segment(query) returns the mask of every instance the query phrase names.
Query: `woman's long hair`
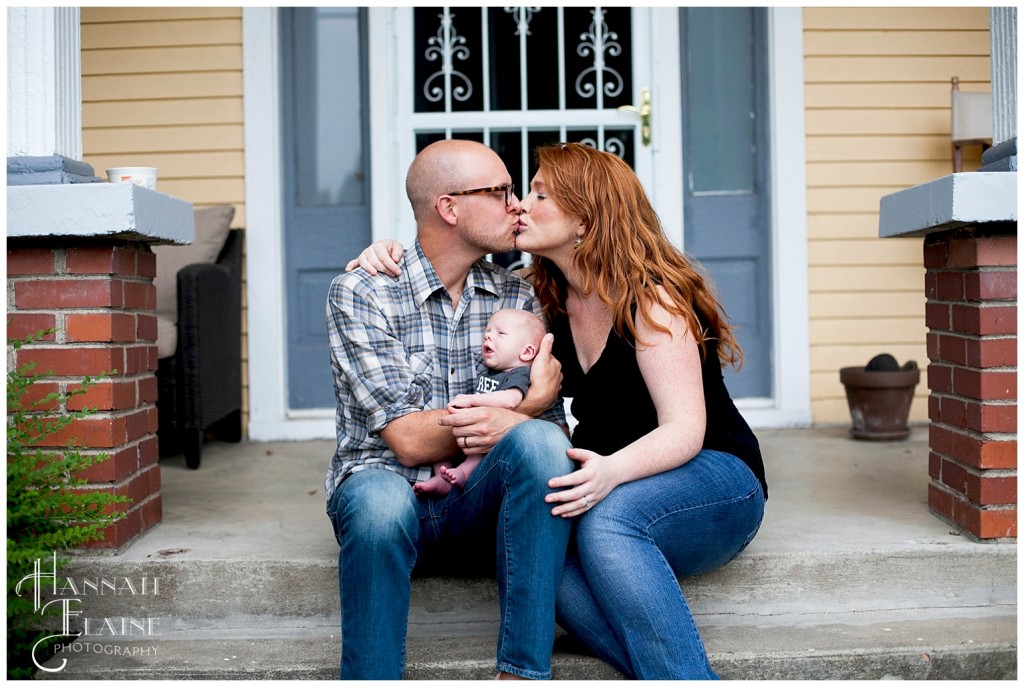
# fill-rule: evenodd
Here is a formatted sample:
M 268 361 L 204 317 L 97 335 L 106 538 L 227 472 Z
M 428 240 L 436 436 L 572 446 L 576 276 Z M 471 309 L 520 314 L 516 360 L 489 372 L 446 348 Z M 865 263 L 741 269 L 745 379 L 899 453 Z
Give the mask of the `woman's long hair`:
M 669 330 L 650 319 L 651 306 L 658 300 L 656 285 L 663 285 L 670 302 L 661 304 L 672 314 L 685 318 L 700 347 L 702 358 L 706 357 L 706 339 L 717 339 L 719 357 L 723 365 L 742 366 L 743 354 L 732 333 L 723 309 L 702 275 L 668 239 L 639 179 L 631 168 L 620 158 L 579 143 L 563 143 L 537 148 L 535 155 L 551 199 L 563 210 L 582 219 L 588 230 L 571 257 L 582 278 L 581 287 L 586 294 L 595 293 L 614 313 L 614 328 L 619 336 L 628 336 L 639 343 L 635 318 L 642 318 L 652 327 L 665 333 Z M 566 284 L 564 276 L 552 261 L 537 256 L 532 269 L 535 290 L 548 319 L 565 312 Z

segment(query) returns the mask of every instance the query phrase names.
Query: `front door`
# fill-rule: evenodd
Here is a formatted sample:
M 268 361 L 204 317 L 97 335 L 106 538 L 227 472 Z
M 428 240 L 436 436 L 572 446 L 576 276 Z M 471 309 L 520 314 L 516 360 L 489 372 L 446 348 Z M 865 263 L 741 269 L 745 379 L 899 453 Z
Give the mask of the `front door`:
M 683 105 L 685 248 L 710 273 L 745 356 L 742 370 L 725 369 L 726 384 L 734 398 L 768 398 L 773 395 L 772 358 L 772 255 L 769 169 L 766 24 L 765 8 L 689 8 L 680 10 L 680 32 Z
M 288 404 L 292 410 L 333 408 L 322 300 L 332 277 L 372 238 L 392 236 L 410 244 L 415 229 L 404 193 L 404 175 L 416 152 L 439 138 L 468 138 L 487 144 L 502 156 L 521 196 L 535 170 L 530 152 L 540 144 L 564 140 L 582 141 L 625 158 L 643 181 L 671 239 L 709 268 L 747 357 L 743 372 L 726 377 L 736 398 L 766 398 L 772 395 L 771 261 L 765 135 L 764 11 L 740 8 L 663 10 L 625 7 L 459 7 L 376 9 L 345 8 L 282 8 L 284 203 L 287 312 Z M 393 41 L 388 51 L 375 44 L 387 35 Z M 494 258 L 509 264 L 520 257 L 513 254 Z M 370 156 L 374 161 L 374 189 L 370 189 Z
M 283 190 L 285 289 L 287 310 L 287 372 L 288 408 L 296 410 L 334 407 L 334 401 L 325 318 L 325 301 L 331 280 L 344 270 L 344 265 L 370 242 L 370 186 L 366 92 L 366 10 L 352 7 L 282 8 L 280 20 L 282 55 Z M 249 273 L 248 279 L 259 279 L 261 275 Z M 249 303 L 248 308 L 260 308 L 260 303 Z
M 741 410 L 760 427 L 810 423 L 807 346 L 806 239 L 802 23 L 800 8 L 755 9 L 754 28 L 738 43 L 744 54 L 701 53 L 702 30 L 687 17 L 695 8 L 433 8 L 394 7 L 298 9 L 248 7 L 244 12 L 247 207 L 251 208 L 248 285 L 251 435 L 262 439 L 333 437 L 333 414 L 323 304 L 327 284 L 355 250 L 376 238 L 397 238 L 408 246 L 416 232 L 404 190 L 404 176 L 419 146 L 431 136 L 472 135 L 500 149 L 521 191 L 530 178 L 530 148 L 540 140 L 576 138 L 630 156 L 672 241 L 709 264 L 731 318 L 747 321 L 737 332 L 746 355 L 744 374 L 760 380 L 749 389 L 729 379 Z M 709 80 L 714 83 L 716 63 L 722 76 L 750 78 L 746 97 L 737 88 L 714 105 L 723 116 L 704 116 L 711 104 L 700 96 Z M 732 154 L 746 150 L 750 172 L 739 173 L 734 158 L 712 178 L 701 178 L 719 143 Z M 651 143 L 644 144 L 638 113 L 619 106 L 641 107 L 645 86 L 651 94 Z M 757 223 L 730 235 L 721 219 L 730 216 L 754 217 Z M 746 261 L 745 276 L 731 278 L 720 267 Z M 740 132 L 732 123 L 736 112 L 744 112 L 754 128 Z M 767 306 L 748 318 L 741 303 L 759 299 Z M 710 126 L 711 151 L 692 147 Z M 748 251 L 715 264 L 724 247 Z M 704 212 L 716 202 L 736 202 L 732 209 Z M 474 91 L 458 90 L 465 75 Z M 703 56 L 704 67 L 683 73 Z M 335 218 L 320 223 L 312 217 L 333 214 Z M 753 343 L 746 337 L 757 329 L 760 338 Z

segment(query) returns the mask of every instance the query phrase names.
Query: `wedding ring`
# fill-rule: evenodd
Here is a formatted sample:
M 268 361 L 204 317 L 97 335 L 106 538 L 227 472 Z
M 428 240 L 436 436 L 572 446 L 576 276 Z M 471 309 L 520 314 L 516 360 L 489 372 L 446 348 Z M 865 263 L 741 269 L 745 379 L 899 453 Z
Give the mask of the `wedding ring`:
M 590 499 L 588 495 L 584 495 L 584 499 L 586 503 L 586 508 L 590 508 L 591 507 L 591 503 Z

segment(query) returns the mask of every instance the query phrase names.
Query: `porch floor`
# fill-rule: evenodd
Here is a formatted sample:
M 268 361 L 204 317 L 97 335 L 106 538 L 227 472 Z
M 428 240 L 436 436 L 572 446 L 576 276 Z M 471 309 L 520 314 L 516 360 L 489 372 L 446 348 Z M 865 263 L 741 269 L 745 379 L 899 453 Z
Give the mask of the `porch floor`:
M 909 546 L 993 545 L 973 543 L 951 532 L 953 528 L 929 513 L 927 505 L 928 455 L 926 427 L 915 427 L 909 440 L 901 442 L 868 442 L 851 440 L 843 427 L 800 430 L 758 430 L 765 460 L 770 495 L 762 528 L 746 553 L 806 554 L 816 552 L 899 549 Z M 338 547 L 325 512 L 323 481 L 334 447 L 333 441 L 234 443 L 212 442 L 205 447 L 201 468 L 189 471 L 182 456 L 161 459 L 164 521 L 134 542 L 118 558 L 125 561 L 150 559 L 163 550 L 183 550 L 173 556 L 177 560 L 336 560 Z
M 1016 677 L 1016 543 L 978 543 L 956 534 L 927 509 L 928 460 L 927 427 L 917 426 L 907 442 L 855 442 L 842 427 L 758 431 L 766 464 L 770 495 L 760 533 L 742 555 L 720 571 L 682 582 L 716 669 L 726 678 L 938 677 L 951 679 Z M 255 677 L 327 679 L 337 675 L 339 617 L 336 578 L 337 545 L 324 511 L 323 481 L 333 441 L 208 444 L 199 471 L 187 470 L 182 456 L 161 461 L 164 521 L 119 554 L 89 553 L 77 556 L 71 573 L 83 576 L 144 575 L 160 580 L 160 596 L 84 599 L 87 615 L 161 617 L 161 637 L 103 638 L 136 647 L 147 641 L 158 650 L 128 662 L 84 651 L 68 656 L 68 667 L 50 678 Z M 491 675 L 497 624 L 496 588 L 492 579 L 418 579 L 414 583 L 406 677 L 481 678 Z M 594 659 L 579 655 L 564 636 L 556 646 L 556 678 L 606 678 L 618 675 Z

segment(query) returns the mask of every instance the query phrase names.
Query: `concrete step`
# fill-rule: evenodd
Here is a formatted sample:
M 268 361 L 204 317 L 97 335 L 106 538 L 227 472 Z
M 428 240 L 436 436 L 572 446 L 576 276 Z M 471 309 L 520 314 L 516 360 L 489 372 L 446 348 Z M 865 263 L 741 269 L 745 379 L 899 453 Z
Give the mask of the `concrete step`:
M 921 546 L 902 551 L 857 551 L 804 554 L 745 553 L 723 568 L 701 576 L 680 580 L 693 612 L 724 614 L 771 615 L 779 613 L 854 613 L 889 609 L 998 607 L 1016 609 L 1016 547 L 967 545 Z M 224 618 L 238 615 L 304 617 L 339 612 L 336 563 L 321 560 L 271 561 L 164 560 L 150 562 L 81 557 L 67 569 L 90 617 Z M 497 588 L 494 578 L 419 577 L 413 580 L 412 607 L 430 613 L 445 611 L 464 613 L 487 607 L 497 614 Z
M 1016 678 L 1016 543 L 981 544 L 964 539 L 927 512 L 928 431 L 918 427 L 907 442 L 853 442 L 844 427 L 818 430 L 767 430 L 757 433 L 769 466 L 771 493 L 760 534 L 741 556 L 719 571 L 681 581 L 714 665 L 723 677 L 738 679 L 940 678 L 947 679 Z M 155 620 L 161 635 L 83 637 L 47 667 L 69 660 L 63 671 L 41 676 L 60 679 L 124 679 L 241 678 L 320 679 L 336 678 L 340 649 L 336 564 L 338 548 L 324 513 L 322 480 L 334 442 L 282 442 L 271 444 L 210 444 L 200 471 L 187 470 L 183 461 L 161 461 L 164 520 L 123 553 L 78 555 L 68 574 L 79 582 L 89 578 L 107 592 L 80 594 L 83 617 Z M 498 616 L 496 583 L 489 577 L 414 579 L 408 643 L 407 678 L 486 679 L 493 675 Z M 597 659 L 582 655 L 565 636 L 556 642 L 553 663 L 556 676 L 565 679 L 611 679 L 618 675 Z M 111 593 L 97 581 L 131 579 L 138 593 L 146 576 L 149 594 Z
M 723 677 L 738 679 L 932 678 L 955 679 L 1007 679 L 1016 677 L 1016 547 L 965 545 L 915 547 L 912 551 L 844 552 L 798 555 L 744 554 L 721 570 L 681 581 L 714 665 Z M 80 558 L 68 571 L 82 595 L 82 611 L 97 634 L 82 638 L 47 664 L 56 668 L 67 657 L 67 667 L 44 677 L 56 679 L 229 679 L 234 678 L 331 679 L 337 676 L 340 625 L 335 566 L 322 561 L 125 561 L 112 558 Z M 492 676 L 499 617 L 496 584 L 492 578 L 415 578 L 409 624 L 408 679 L 483 679 Z M 602 662 L 573 650 L 571 639 L 563 635 L 556 644 L 553 665 L 557 677 L 569 679 L 612 679 L 620 676 Z M 121 617 L 134 619 L 127 624 L 131 637 L 119 636 Z M 156 634 L 145 634 L 149 618 L 156 619 Z M 118 619 L 104 626 L 104 618 Z
M 975 617 L 951 617 L 914 611 L 883 614 L 844 614 L 814 617 L 780 614 L 769 620 L 697 616 L 712 664 L 724 679 L 1016 679 L 1016 616 L 980 613 Z M 336 679 L 340 652 L 337 617 L 286 619 L 262 616 L 229 618 L 168 626 L 160 637 L 138 637 L 129 640 L 98 637 L 76 642 L 45 665 L 56 669 L 66 657 L 64 670 L 39 676 L 50 679 Z M 493 677 L 497 630 L 491 623 L 451 623 L 436 635 L 437 619 L 412 619 L 407 648 L 406 679 L 488 679 Z M 565 635 L 559 637 L 554 648 L 553 669 L 555 679 L 591 680 L 623 677 L 598 659 L 582 654 Z

